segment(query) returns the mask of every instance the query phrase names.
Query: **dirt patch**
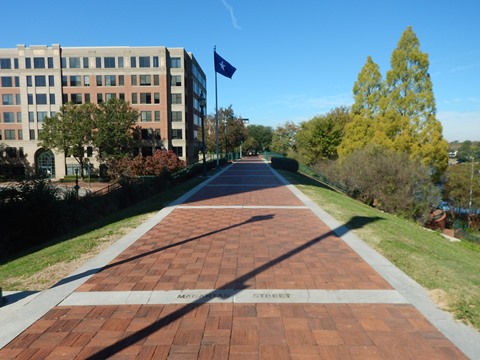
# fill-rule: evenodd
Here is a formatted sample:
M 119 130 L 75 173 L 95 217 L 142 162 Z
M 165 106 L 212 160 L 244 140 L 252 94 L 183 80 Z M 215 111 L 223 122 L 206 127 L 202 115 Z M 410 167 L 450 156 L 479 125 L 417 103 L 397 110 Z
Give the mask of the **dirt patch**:
M 429 291 L 429 295 L 432 301 L 440 308 L 444 310 L 448 310 L 450 305 L 449 296 L 444 290 L 440 289 L 434 289 Z

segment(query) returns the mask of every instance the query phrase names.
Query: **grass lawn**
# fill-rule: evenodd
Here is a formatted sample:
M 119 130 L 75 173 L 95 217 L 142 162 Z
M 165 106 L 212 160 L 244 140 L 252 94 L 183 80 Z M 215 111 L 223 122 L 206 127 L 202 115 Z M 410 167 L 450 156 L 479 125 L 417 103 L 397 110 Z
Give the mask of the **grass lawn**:
M 428 230 L 414 223 L 380 211 L 332 190 L 318 182 L 305 176 L 281 171 L 282 175 L 331 215 L 339 221 L 346 222 L 354 216 L 378 217 L 382 220 L 369 223 L 353 232 L 387 258 L 399 268 L 424 287 L 429 290 L 433 299 L 443 308 L 453 313 L 455 317 L 473 325 L 476 329 L 480 329 L 480 245 L 465 241 L 459 242 L 451 242 L 439 233 Z

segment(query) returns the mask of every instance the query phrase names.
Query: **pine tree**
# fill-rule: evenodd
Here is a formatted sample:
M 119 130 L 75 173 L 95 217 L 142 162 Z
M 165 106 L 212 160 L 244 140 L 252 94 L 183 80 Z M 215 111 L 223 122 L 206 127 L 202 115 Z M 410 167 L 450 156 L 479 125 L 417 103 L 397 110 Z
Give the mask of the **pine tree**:
M 338 149 L 339 156 L 345 156 L 358 149 L 363 149 L 366 145 L 372 141 L 375 133 L 374 123 L 375 119 L 380 113 L 380 106 L 383 94 L 383 88 L 382 77 L 377 64 L 376 64 L 369 55 L 366 62 L 358 76 L 353 88 L 354 98 L 355 102 L 352 106 L 352 121 L 346 124 L 345 129 L 345 134 L 341 144 Z
M 429 65 L 428 54 L 421 52 L 419 40 L 410 26 L 404 32 L 391 57 L 391 70 L 387 71 L 386 81 L 387 93 L 385 113 L 390 123 L 389 128 L 391 132 L 388 136 L 393 140 L 395 149 L 408 152 L 412 158 L 419 158 L 423 164 L 431 167 L 437 176 L 444 172 L 448 164 L 448 143 L 443 139 L 441 123 L 436 119 L 436 109 L 432 83 L 428 70 Z

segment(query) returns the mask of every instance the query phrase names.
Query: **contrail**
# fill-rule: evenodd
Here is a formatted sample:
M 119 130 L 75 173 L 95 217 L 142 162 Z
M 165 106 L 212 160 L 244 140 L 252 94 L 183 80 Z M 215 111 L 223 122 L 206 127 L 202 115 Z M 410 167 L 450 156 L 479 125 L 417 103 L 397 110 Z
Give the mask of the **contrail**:
M 222 0 L 222 2 L 225 7 L 230 14 L 231 20 L 233 25 L 235 29 L 241 30 L 242 29 L 238 24 L 238 22 L 235 16 L 233 8 L 230 4 L 228 4 L 226 0 Z

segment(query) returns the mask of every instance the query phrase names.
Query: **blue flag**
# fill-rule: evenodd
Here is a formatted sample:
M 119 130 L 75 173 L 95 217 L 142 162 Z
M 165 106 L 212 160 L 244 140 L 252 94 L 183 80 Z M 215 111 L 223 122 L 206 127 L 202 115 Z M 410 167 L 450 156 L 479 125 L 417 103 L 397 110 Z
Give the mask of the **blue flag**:
M 214 51 L 214 55 L 215 71 L 220 74 L 231 79 L 233 75 L 236 70 L 236 68 L 234 67 Z

